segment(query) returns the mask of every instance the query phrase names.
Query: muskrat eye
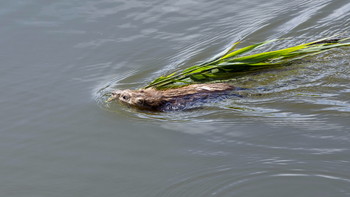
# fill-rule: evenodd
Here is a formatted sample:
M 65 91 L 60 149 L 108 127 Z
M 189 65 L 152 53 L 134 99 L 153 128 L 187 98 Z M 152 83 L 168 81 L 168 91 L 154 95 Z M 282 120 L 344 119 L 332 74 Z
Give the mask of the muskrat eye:
M 127 100 L 129 100 L 130 97 L 128 95 L 124 95 L 123 94 L 122 99 Z

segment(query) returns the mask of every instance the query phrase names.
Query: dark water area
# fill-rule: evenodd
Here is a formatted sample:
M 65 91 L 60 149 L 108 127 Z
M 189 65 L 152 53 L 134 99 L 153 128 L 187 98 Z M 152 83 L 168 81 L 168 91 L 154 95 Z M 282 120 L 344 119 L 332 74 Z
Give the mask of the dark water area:
M 261 50 L 278 49 L 339 34 L 349 37 L 350 15 L 350 2 L 346 0 L 313 0 L 229 1 L 225 0 L 213 1 L 181 0 L 177 1 L 101 0 L 67 0 L 55 1 L 33 0 L 0 1 L 0 126 L 0 195 L 15 197 L 66 197 L 121 196 L 125 197 L 188 196 L 255 196 L 259 197 L 282 196 L 318 196 L 341 197 L 350 196 L 350 63 L 349 48 L 337 49 L 308 59 L 304 62 L 252 75 L 236 78 L 234 82 L 238 87 L 248 88 L 246 97 L 237 97 L 204 106 L 200 109 L 167 113 L 141 112 L 120 105 L 104 106 L 100 95 L 107 89 L 140 88 L 162 74 L 208 60 L 235 42 L 240 41 L 243 46 L 271 39 L 282 39 Z

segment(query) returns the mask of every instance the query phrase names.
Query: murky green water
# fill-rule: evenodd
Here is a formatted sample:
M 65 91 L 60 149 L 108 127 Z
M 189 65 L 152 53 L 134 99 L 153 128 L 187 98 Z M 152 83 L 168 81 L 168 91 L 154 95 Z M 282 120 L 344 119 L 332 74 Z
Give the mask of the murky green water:
M 141 87 L 162 74 L 209 59 L 235 41 L 244 40 L 243 45 L 278 38 L 289 38 L 271 45 L 267 49 L 285 47 L 341 33 L 349 37 L 350 15 L 350 3 L 346 0 L 274 0 L 262 2 L 257 0 L 241 1 L 208 1 L 186 0 L 173 1 L 71 0 L 52 1 L 36 0 L 0 1 L 0 110 L 0 196 L 22 197 L 73 196 L 93 197 L 98 196 L 149 197 L 162 196 L 258 196 L 324 196 L 337 197 L 350 196 L 350 87 L 350 49 L 334 50 L 330 53 L 323 54 L 302 63 L 245 77 L 236 78 L 235 84 L 240 87 L 248 87 L 247 97 L 230 99 L 185 112 L 153 113 L 138 112 L 123 106 L 101 107 L 100 93 L 102 88 L 136 88 Z

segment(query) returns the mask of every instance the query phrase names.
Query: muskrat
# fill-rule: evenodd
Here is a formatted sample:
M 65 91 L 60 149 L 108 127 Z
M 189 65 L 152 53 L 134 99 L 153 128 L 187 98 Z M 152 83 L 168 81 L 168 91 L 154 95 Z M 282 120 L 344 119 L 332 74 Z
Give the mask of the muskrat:
M 171 111 L 187 109 L 190 105 L 192 107 L 199 103 L 202 104 L 210 101 L 223 99 L 235 94 L 230 94 L 235 87 L 227 83 L 213 83 L 211 84 L 194 84 L 186 86 L 175 88 L 162 90 L 158 90 L 154 88 L 150 88 L 135 90 L 125 89 L 127 90 L 116 90 L 112 92 L 110 97 L 108 101 L 116 100 L 133 107 L 144 110 L 157 111 Z
M 302 58 L 320 53 L 334 48 L 350 46 L 350 42 L 346 42 L 349 38 L 339 39 L 328 38 L 312 42 L 274 51 L 263 52 L 251 55 L 241 55 L 272 41 L 268 41 L 252 45 L 236 50 L 235 47 L 239 42 L 236 43 L 229 49 L 216 58 L 200 64 L 192 66 L 181 71 L 176 71 L 167 75 L 158 78 L 154 80 L 143 89 L 135 90 L 118 90 L 114 91 L 108 101 L 117 100 L 136 108 L 157 111 L 166 111 L 187 109 L 202 103 L 217 101 L 230 96 L 238 96 L 231 91 L 238 89 L 227 83 L 208 83 L 210 82 L 228 80 L 243 74 L 249 74 L 258 72 L 263 69 L 286 65 Z

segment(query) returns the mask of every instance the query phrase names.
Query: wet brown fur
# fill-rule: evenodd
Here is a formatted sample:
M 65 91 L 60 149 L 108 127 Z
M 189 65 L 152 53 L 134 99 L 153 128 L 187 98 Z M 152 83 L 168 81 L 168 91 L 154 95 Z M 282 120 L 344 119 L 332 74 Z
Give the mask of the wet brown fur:
M 162 90 L 158 90 L 151 88 L 135 90 L 117 90 L 113 92 L 109 100 L 113 100 L 115 99 L 130 106 L 135 107 L 141 109 L 156 111 L 164 111 L 182 109 L 189 103 L 195 102 L 199 100 L 204 100 L 209 98 L 213 98 L 221 93 L 234 89 L 234 86 L 226 83 L 214 83 L 212 84 L 195 84 L 177 88 L 171 89 Z

